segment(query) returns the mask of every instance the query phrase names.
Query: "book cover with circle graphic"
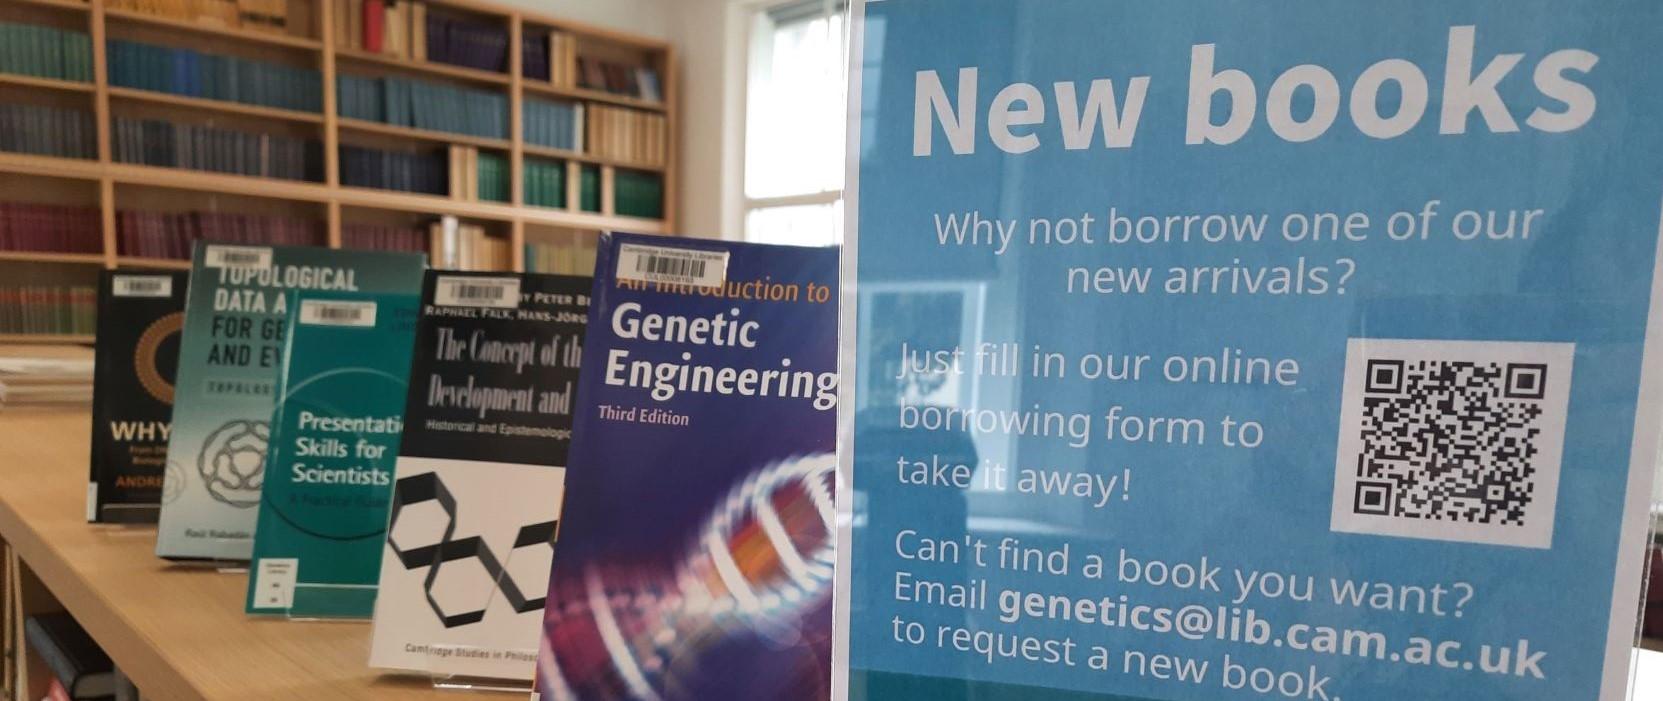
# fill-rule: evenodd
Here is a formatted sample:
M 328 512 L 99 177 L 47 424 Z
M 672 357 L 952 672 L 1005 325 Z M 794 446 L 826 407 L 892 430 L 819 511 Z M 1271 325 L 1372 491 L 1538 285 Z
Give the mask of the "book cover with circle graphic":
M 89 523 L 155 523 L 159 511 L 174 395 L 174 386 L 188 277 L 186 272 L 142 272 L 105 270 L 99 281 L 97 344 L 95 350 L 94 393 L 91 455 L 87 510 Z
M 560 545 L 552 569 L 537 668 L 537 691 L 545 701 L 763 701 L 825 701 L 831 677 L 835 440 L 837 391 L 837 250 L 615 234 L 602 237 L 585 349 Z
M 443 678 L 457 676 L 530 682 L 563 497 L 574 400 L 590 289 L 589 278 L 530 274 L 430 272 L 426 279 L 386 536 L 375 608 L 370 664 L 374 667 Z
M 156 550 L 160 557 L 184 560 L 249 561 L 265 469 L 286 318 L 291 313 L 289 293 L 296 290 L 416 294 L 425 264 L 421 254 L 301 247 L 228 245 L 200 242 L 195 246 L 179 360 L 176 407 L 169 443 Z M 344 346 L 337 351 L 347 356 L 356 351 Z
M 315 618 L 368 618 L 373 610 L 403 416 L 419 302 L 417 295 L 370 295 L 301 291 L 293 293 L 277 385 L 267 472 L 257 521 L 246 603 L 248 613 Z

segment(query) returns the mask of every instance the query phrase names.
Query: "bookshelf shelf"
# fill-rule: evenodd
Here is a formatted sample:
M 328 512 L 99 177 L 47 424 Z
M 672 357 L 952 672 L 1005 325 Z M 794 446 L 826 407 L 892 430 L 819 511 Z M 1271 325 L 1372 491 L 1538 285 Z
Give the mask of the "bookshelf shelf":
M 65 158 L 16 153 L 0 152 L 0 172 L 40 175 L 56 177 L 98 180 L 102 174 L 101 164 L 97 161 Z
M 525 144 L 523 148 L 525 155 L 543 158 L 573 161 L 620 167 L 635 170 L 654 172 L 661 172 L 666 169 L 661 165 L 632 162 L 625 160 L 601 157 L 585 153 Z
M 189 270 L 191 263 L 187 260 L 182 260 L 162 258 L 130 257 L 117 257 L 116 263 L 117 267 L 125 267 L 174 270 Z
M 90 93 L 95 92 L 96 86 L 90 83 L 44 78 L 6 73 L 0 73 L 0 84 L 50 89 L 62 91 Z
M 117 163 L 107 166 L 107 175 L 116 183 L 135 185 L 146 185 L 208 193 L 224 193 L 277 199 L 324 203 L 330 201 L 331 193 L 325 184 L 211 172 Z
M 401 70 L 460 80 L 496 85 L 507 86 L 513 82 L 510 75 L 434 62 L 412 60 L 391 56 L 337 48 L 335 54 L 337 60 L 396 68 Z
M 662 113 L 667 111 L 667 106 L 661 102 L 648 100 L 591 89 L 559 86 L 554 84 L 525 78 L 522 85 L 525 91 L 548 96 L 609 104 L 647 111 Z
M 297 49 L 316 51 L 322 49 L 322 42 L 314 39 L 283 33 L 235 28 L 209 24 L 123 9 L 106 8 L 104 12 L 106 18 L 121 22 L 184 31 L 199 35 L 227 37 L 239 40 Z
M 112 86 L 108 88 L 108 94 L 112 98 L 163 104 L 224 113 L 312 124 L 324 124 L 325 117 L 319 114 L 225 101 L 191 97 L 162 92 Z
M 102 254 L 92 253 L 69 253 L 22 251 L 9 251 L 0 251 L 0 262 L 8 261 L 15 262 L 58 263 L 103 265 L 107 262 Z
M 0 333 L 0 343 L 58 344 L 91 344 L 95 342 L 95 337 L 91 335 L 57 334 L 6 334 Z
M 78 0 L 14 0 L 17 2 L 24 5 L 53 8 L 74 11 L 90 11 L 90 3 Z
M 385 135 L 445 144 L 452 144 L 502 150 L 509 150 L 512 145 L 510 141 L 463 134 L 390 125 L 377 122 L 345 118 L 337 118 L 337 124 L 341 130 Z

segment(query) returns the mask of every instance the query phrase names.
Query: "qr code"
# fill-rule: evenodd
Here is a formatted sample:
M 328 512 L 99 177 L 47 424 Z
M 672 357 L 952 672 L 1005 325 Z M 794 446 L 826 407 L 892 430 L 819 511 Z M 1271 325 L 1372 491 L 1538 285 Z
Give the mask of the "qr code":
M 1331 520 L 1333 531 L 1537 548 L 1551 547 L 1574 344 L 1557 343 L 1352 339 L 1348 342 Z

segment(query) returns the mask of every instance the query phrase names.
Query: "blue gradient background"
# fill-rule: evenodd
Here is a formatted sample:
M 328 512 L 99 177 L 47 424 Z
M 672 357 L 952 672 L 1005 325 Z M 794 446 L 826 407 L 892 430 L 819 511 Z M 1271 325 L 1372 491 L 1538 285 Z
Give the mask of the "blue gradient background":
M 1312 663 L 1335 680 L 1328 693 L 1353 701 L 1416 699 L 1594 699 L 1598 697 L 1663 188 L 1663 94 L 1657 83 L 1663 3 L 1649 1 L 1376 3 L 891 0 L 867 5 L 860 121 L 858 312 L 863 330 L 897 322 L 872 316 L 871 293 L 926 295 L 942 283 L 977 289 L 985 295 L 980 340 L 1043 344 L 1052 351 L 1208 355 L 1229 344 L 1258 356 L 1298 358 L 1303 372 L 1297 389 L 1043 380 L 983 381 L 975 408 L 1051 407 L 1097 414 L 1117 403 L 1133 414 L 1249 418 L 1264 423 L 1267 440 L 1256 450 L 1104 443 L 1080 451 L 1048 439 L 975 438 L 980 458 L 1055 469 L 1134 469 L 1133 500 L 1099 512 L 1064 509 L 1065 500 L 925 490 L 895 484 L 896 454 L 927 455 L 940 437 L 856 421 L 850 641 L 853 699 L 1279 699 L 1219 687 L 1218 660 L 1303 672 Z M 1106 645 L 1115 652 L 1115 672 L 1007 661 L 990 666 L 971 655 L 892 642 L 891 617 L 986 630 L 1011 631 L 992 616 L 893 602 L 894 570 L 949 581 L 989 573 L 998 586 L 1080 595 L 1131 594 L 1147 604 L 1218 603 L 1218 599 L 1081 579 L 997 574 L 900 561 L 890 542 L 900 527 L 941 534 L 1020 535 L 1027 545 L 1072 543 L 1076 552 L 1132 555 L 1303 574 L 1330 576 L 1425 585 L 1465 581 L 1478 588 L 1462 619 L 1364 611 L 1327 604 L 1253 604 L 1263 618 L 1378 630 L 1397 643 L 1411 635 L 1499 645 L 1524 637 L 1549 652 L 1540 681 L 1058 623 L 1026 623 L 1022 632 Z M 1552 550 L 1537 550 L 1331 533 L 1328 527 L 1346 337 L 1575 342 L 1577 347 Z M 992 252 L 936 246 L 932 214 L 977 211 L 997 219 L 1096 215 L 1100 229 L 1111 205 L 1133 215 L 1269 213 L 1272 227 L 1286 211 L 1368 212 L 1378 232 L 1393 210 L 1418 210 L 1428 199 L 1441 199 L 1444 225 L 1460 209 L 1545 208 L 1542 232 L 1528 242 L 1393 242 L 1378 233 L 1362 244 L 1287 243 L 1270 229 L 1261 245 L 1112 245 Z M 1405 137 L 1380 141 L 1357 132 L 1344 106 L 1328 134 L 1304 145 L 1282 141 L 1265 124 L 1263 98 L 1275 76 L 1300 63 L 1323 65 L 1338 78 L 1344 100 L 1363 69 L 1389 57 L 1413 60 L 1428 77 L 1431 101 L 1421 122 Z M 1348 256 L 1358 263 L 1344 295 L 1309 297 L 1067 295 L 1063 272 L 1068 266 L 1154 266 L 1158 283 L 1167 266 L 1290 264 L 1300 254 L 1321 263 Z M 1437 134 L 1448 29 L 1477 24 L 1475 68 L 1502 52 L 1527 54 L 1501 86 L 1522 132 L 1492 135 L 1474 113 L 1465 136 Z M 1129 77 L 1153 77 L 1134 148 L 1065 152 L 1058 137 L 1051 82 L 1114 78 L 1119 103 Z M 1230 146 L 1183 144 L 1191 45 L 1217 43 L 1215 70 L 1242 69 L 1256 81 L 1261 108 L 1247 137 Z M 980 66 L 976 154 L 955 157 L 937 125 L 933 157 L 912 156 L 914 73 L 937 69 L 951 99 L 964 66 Z M 1569 48 L 1590 49 L 1601 61 L 1584 80 L 1598 96 L 1598 111 L 1587 127 L 1565 134 L 1538 133 L 1523 123 L 1531 108 L 1560 106 L 1536 94 L 1529 72 L 1548 52 Z M 1018 80 L 1039 86 L 1051 116 L 1035 152 L 1006 156 L 987 137 L 985 111 L 999 88 Z M 1207 683 L 1199 686 L 1120 674 L 1118 652 L 1127 648 L 1213 660 Z M 940 319 L 891 332 L 919 339 L 962 336 L 958 319 Z M 855 373 L 888 360 L 862 334 Z M 882 413 L 857 396 L 856 413 Z

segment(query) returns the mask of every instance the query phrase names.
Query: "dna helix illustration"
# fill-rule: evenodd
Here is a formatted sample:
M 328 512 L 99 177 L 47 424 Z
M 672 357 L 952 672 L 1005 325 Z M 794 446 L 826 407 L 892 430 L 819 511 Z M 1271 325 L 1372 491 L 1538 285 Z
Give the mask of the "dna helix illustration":
M 828 673 L 813 648 L 829 646 L 830 622 L 805 622 L 802 615 L 824 605 L 832 590 L 835 551 L 834 454 L 816 454 L 773 463 L 752 474 L 719 503 L 679 564 L 669 573 L 622 566 L 598 566 L 563 575 L 557 565 L 545 618 L 544 654 L 539 658 L 538 683 L 544 698 L 560 701 L 602 701 L 632 699 L 651 701 L 685 698 L 686 679 L 709 670 L 700 665 L 703 655 L 737 638 L 756 636 L 777 650 L 799 652 L 802 684 L 816 687 L 793 694 L 792 698 L 822 698 Z

